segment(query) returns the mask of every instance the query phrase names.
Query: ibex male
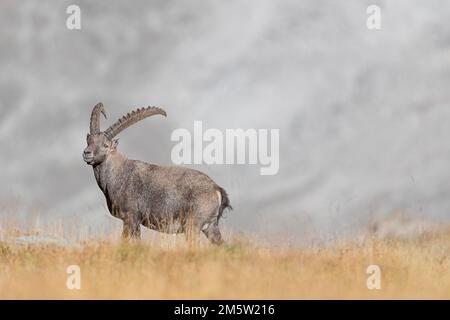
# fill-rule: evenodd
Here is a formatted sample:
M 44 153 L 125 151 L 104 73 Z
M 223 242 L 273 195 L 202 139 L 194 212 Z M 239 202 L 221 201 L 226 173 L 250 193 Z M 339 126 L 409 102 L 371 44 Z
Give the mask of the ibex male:
M 130 159 L 117 151 L 118 140 L 114 138 L 122 131 L 133 124 L 147 117 L 158 115 L 166 116 L 166 112 L 160 108 L 154 107 L 142 108 L 127 114 L 103 132 L 100 129 L 100 114 L 106 115 L 103 104 L 99 103 L 93 109 L 90 121 L 90 132 L 87 136 L 87 146 L 83 154 L 84 161 L 93 167 L 95 177 L 98 184 L 105 196 L 109 211 L 113 216 L 123 220 L 123 238 L 140 238 L 140 225 L 162 232 L 171 233 L 203 232 L 210 241 L 215 244 L 222 244 L 222 238 L 219 228 L 219 221 L 225 208 L 231 208 L 226 191 L 216 184 L 213 180 L 203 173 L 192 169 L 175 166 L 160 166 Z

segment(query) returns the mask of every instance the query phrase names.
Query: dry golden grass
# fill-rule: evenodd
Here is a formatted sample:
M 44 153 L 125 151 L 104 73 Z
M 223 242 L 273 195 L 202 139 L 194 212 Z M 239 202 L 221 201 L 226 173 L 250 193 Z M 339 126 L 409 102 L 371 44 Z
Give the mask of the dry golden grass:
M 0 242 L 0 298 L 72 299 L 76 298 L 99 299 L 290 299 L 317 298 L 334 299 L 427 298 L 450 299 L 450 231 L 425 235 L 413 240 L 367 240 L 363 244 L 347 243 L 337 243 L 328 247 L 304 249 L 272 249 L 237 241 L 220 248 L 205 246 L 187 248 L 183 245 L 167 246 L 148 243 L 121 243 L 117 241 L 91 241 L 75 247 L 61 247 L 49 245 L 19 246 Z M 366 286 L 366 268 L 372 264 L 379 265 L 382 273 L 381 290 L 368 290 Z M 81 290 L 69 290 L 66 286 L 67 277 L 66 268 L 74 264 L 81 267 Z

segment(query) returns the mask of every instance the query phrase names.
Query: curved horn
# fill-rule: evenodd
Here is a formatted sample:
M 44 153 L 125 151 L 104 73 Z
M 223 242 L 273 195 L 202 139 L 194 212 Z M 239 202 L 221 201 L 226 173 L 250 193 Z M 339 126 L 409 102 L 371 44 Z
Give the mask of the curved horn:
M 101 102 L 96 105 L 92 111 L 91 115 L 90 124 L 90 134 L 96 134 L 100 132 L 100 113 L 102 113 L 103 114 L 105 118 L 107 118 L 106 114 L 105 109 L 102 103 Z
M 159 114 L 165 116 L 167 116 L 166 112 L 162 109 L 158 107 L 148 107 L 146 108 L 142 108 L 131 112 L 124 116 L 108 128 L 105 132 L 106 137 L 110 139 L 114 138 L 118 134 L 125 129 L 141 120 L 151 116 Z

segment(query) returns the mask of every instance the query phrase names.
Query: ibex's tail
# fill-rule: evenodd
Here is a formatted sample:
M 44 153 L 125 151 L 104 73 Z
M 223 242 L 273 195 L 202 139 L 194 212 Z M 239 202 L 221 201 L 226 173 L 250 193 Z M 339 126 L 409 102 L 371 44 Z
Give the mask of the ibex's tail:
M 228 208 L 228 209 L 233 210 L 232 205 L 231 207 L 227 192 L 222 188 L 220 187 L 218 187 L 218 191 L 220 192 L 221 198 L 221 203 L 218 212 L 218 219 L 220 219 L 222 217 L 223 213 L 224 210 Z

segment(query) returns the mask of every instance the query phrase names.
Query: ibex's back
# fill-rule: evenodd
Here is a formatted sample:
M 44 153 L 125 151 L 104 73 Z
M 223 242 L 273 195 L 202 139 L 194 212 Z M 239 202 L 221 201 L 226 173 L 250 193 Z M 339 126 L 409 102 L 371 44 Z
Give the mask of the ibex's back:
M 158 231 L 174 233 L 191 231 L 195 233 L 202 231 L 212 242 L 217 244 L 222 242 L 219 226 L 219 220 L 224 210 L 231 207 L 225 190 L 217 185 L 213 180 L 206 175 L 196 170 L 176 166 L 164 167 L 128 159 L 117 151 L 117 140 L 113 139 L 120 132 L 132 124 L 146 117 L 157 114 L 167 115 L 162 109 L 153 107 L 137 110 L 119 120 L 104 132 L 100 132 L 100 113 L 104 113 L 104 106 L 100 103 L 95 106 L 91 116 L 91 132 L 87 138 L 88 147 L 84 150 L 84 161 L 93 166 L 96 179 L 107 200 L 108 208 L 112 215 L 123 220 L 124 224 L 123 237 L 140 237 L 140 224 Z
M 163 167 L 132 160 L 127 160 L 124 165 L 122 173 L 117 174 L 118 182 L 115 187 L 117 194 L 113 198 L 124 205 L 121 209 L 126 212 L 134 212 L 139 218 L 144 226 L 163 232 L 184 232 L 187 220 L 191 217 L 193 223 L 198 219 L 198 224 L 213 223 L 220 218 L 222 201 L 227 202 L 227 196 L 218 185 L 207 176 L 199 171 L 178 167 Z

